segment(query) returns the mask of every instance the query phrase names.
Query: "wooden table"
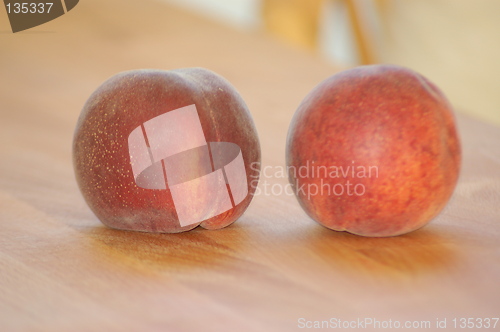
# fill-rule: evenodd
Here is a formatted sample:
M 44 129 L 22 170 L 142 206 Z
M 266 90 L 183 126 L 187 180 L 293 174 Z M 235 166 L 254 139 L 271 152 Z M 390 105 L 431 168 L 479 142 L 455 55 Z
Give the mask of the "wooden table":
M 464 150 L 463 171 L 454 197 L 443 213 L 427 227 L 407 235 L 391 238 L 365 238 L 327 230 L 308 218 L 291 195 L 258 195 L 242 218 L 230 227 L 215 232 L 199 229 L 180 234 L 148 234 L 113 230 L 102 225 L 84 203 L 74 179 L 71 157 L 71 141 L 76 120 L 87 97 L 101 82 L 120 71 L 139 68 L 172 68 L 201 66 L 216 71 L 233 83 L 250 106 L 260 135 L 264 165 L 283 166 L 286 129 L 299 102 L 312 87 L 338 70 L 313 55 L 286 47 L 259 32 L 236 31 L 153 1 L 85 0 L 66 15 L 34 29 L 15 34 L 10 33 L 4 11 L 0 17 L 0 331 L 293 331 L 312 321 L 372 319 L 388 325 L 389 320 L 434 326 L 446 318 L 449 329 L 453 318 L 500 317 L 500 129 L 458 114 L 458 122 Z M 285 178 L 263 177 L 270 185 L 287 183 Z

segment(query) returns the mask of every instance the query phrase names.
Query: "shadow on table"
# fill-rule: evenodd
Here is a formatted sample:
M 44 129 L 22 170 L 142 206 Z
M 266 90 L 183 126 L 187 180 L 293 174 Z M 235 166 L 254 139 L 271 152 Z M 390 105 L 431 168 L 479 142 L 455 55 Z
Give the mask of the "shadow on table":
M 215 231 L 206 230 L 199 227 L 188 232 L 173 234 L 149 233 L 111 229 L 105 226 L 98 226 L 86 231 L 87 235 L 93 240 L 93 247 L 98 254 L 112 256 L 127 265 L 141 264 L 143 269 L 159 271 L 185 271 L 203 269 L 212 269 L 221 268 L 237 258 L 239 245 L 246 240 L 246 234 L 244 230 L 236 225 Z
M 458 261 L 458 254 L 450 238 L 441 230 L 429 227 L 402 236 L 383 238 L 371 238 L 354 235 L 344 232 L 337 232 L 312 224 L 297 225 L 275 234 L 267 233 L 265 228 L 255 229 L 247 219 L 245 223 L 236 223 L 224 229 L 213 231 L 197 228 L 188 232 L 173 234 L 158 234 L 116 230 L 101 226 L 92 228 L 85 233 L 93 240 L 93 247 L 99 255 L 108 255 L 129 265 L 139 264 L 146 270 L 177 273 L 190 273 L 198 271 L 222 273 L 238 271 L 238 273 L 275 270 L 277 262 L 286 269 L 299 273 L 307 273 L 311 275 L 323 273 L 393 280 L 409 278 L 424 274 L 432 275 L 452 269 Z
M 438 230 L 428 227 L 401 236 L 381 238 L 362 237 L 344 232 L 335 232 L 322 227 L 318 227 L 311 230 L 304 235 L 304 247 L 326 264 L 334 267 L 342 272 L 371 277 L 387 277 L 391 279 L 401 277 L 412 277 L 423 274 L 433 274 L 443 272 L 453 268 L 458 260 L 458 254 L 446 234 Z

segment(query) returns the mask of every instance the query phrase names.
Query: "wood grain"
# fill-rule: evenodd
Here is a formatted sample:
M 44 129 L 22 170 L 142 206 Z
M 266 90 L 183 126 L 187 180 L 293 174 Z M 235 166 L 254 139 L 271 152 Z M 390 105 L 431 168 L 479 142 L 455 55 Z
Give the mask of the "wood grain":
M 0 331 L 290 331 L 298 329 L 298 320 L 360 319 L 425 320 L 435 324 L 436 319 L 468 317 L 498 317 L 500 309 L 500 149 L 500 129 L 459 114 L 458 120 L 464 151 L 463 170 L 456 193 L 445 211 L 428 226 L 411 234 L 392 238 L 366 238 L 330 231 L 309 220 L 293 197 L 286 195 L 258 195 L 240 221 L 220 231 L 196 230 L 180 234 L 147 234 L 113 230 L 102 225 L 86 206 L 75 183 L 71 160 L 72 134 L 79 112 L 87 97 L 102 81 L 120 71 L 139 68 L 167 69 L 200 66 L 219 72 L 235 85 L 249 105 L 259 131 L 265 166 L 283 166 L 286 129 L 296 107 L 311 87 L 338 70 L 307 54 L 282 46 L 259 32 L 235 31 L 153 1 L 86 0 L 65 16 L 27 32 L 11 34 L 2 15 L 0 31 L 0 130 Z M 287 179 L 264 175 L 261 184 L 284 185 Z

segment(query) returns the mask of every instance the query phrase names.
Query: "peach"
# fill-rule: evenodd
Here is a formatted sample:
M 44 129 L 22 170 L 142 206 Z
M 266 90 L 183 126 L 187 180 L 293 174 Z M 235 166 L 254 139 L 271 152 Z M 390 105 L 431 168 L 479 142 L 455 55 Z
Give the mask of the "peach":
M 435 85 L 421 75 L 409 69 L 391 65 L 370 65 L 344 71 L 332 76 L 319 84 L 307 95 L 298 108 L 290 125 L 287 139 L 286 156 L 289 179 L 300 204 L 311 218 L 330 229 L 366 236 L 379 237 L 400 235 L 417 229 L 425 225 L 439 213 L 447 203 L 455 188 L 460 170 L 461 152 L 452 107 L 443 94 Z
M 218 229 L 229 225 L 242 215 L 252 200 L 258 169 L 255 165 L 260 165 L 260 147 L 256 129 L 246 104 L 229 82 L 213 72 L 198 67 L 168 71 L 152 70 L 139 70 L 120 73 L 107 80 L 92 94 L 84 106 L 76 127 L 73 144 L 73 162 L 77 181 L 84 198 L 93 212 L 104 224 L 114 228 L 150 232 L 181 232 L 200 226 L 209 229 Z

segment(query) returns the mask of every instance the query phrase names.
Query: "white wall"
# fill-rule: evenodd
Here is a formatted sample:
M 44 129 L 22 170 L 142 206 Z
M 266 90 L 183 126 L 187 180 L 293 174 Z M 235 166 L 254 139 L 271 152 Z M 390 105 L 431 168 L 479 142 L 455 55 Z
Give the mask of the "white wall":
M 400 64 L 417 70 L 436 83 L 445 93 L 457 108 L 472 115 L 500 124 L 500 64 L 500 22 L 498 15 L 500 8 L 500 0 L 427 0 L 409 1 L 395 0 L 387 2 L 386 12 L 382 20 L 371 20 L 378 17 L 369 5 L 373 4 L 373 0 L 358 0 L 371 15 L 362 19 L 372 27 L 369 31 L 384 30 L 374 34 L 382 36 L 377 46 L 381 62 Z M 338 64 L 350 66 L 359 64 L 359 56 L 352 38 L 353 34 L 345 6 L 342 1 L 325 1 L 319 28 L 319 49 L 325 57 Z M 162 0 L 240 28 L 250 29 L 262 27 L 261 10 L 261 0 Z
M 341 2 L 335 1 L 325 1 L 321 19 L 319 26 L 319 47 L 320 51 L 326 58 L 343 65 L 356 65 L 359 61 L 355 44 L 354 44 L 345 6 Z M 238 28 L 249 29 L 262 27 L 262 15 L 261 8 L 262 0 L 161 0 L 197 13 L 204 16 L 223 22 Z
M 254 28 L 260 26 L 261 22 L 261 14 L 260 10 L 261 2 L 260 0 L 162 0 L 184 8 L 185 8 L 201 14 L 227 23 L 240 28 Z

